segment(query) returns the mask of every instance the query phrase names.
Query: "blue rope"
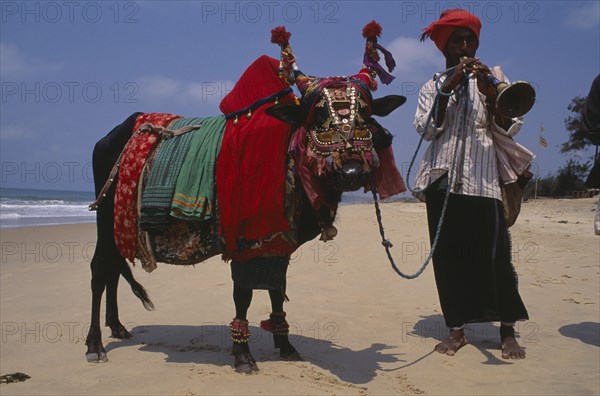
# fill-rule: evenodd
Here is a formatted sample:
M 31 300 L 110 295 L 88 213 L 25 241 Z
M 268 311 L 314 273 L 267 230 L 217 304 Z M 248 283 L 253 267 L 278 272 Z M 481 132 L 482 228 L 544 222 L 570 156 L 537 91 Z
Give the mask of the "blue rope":
M 418 271 L 411 275 L 403 272 L 399 269 L 392 256 L 390 250 L 393 246 L 391 242 L 385 238 L 384 227 L 383 228 L 381 213 L 378 201 L 374 177 L 371 177 L 371 189 L 374 200 L 377 220 L 379 227 L 379 231 L 382 238 L 382 244 L 386 251 L 387 256 L 395 272 L 403 278 L 408 279 L 415 279 L 423 273 L 432 258 L 438 243 L 449 199 L 451 189 L 455 180 L 449 180 L 439 221 L 436 229 L 436 233 L 428 256 Z M 453 72 L 456 66 L 448 69 L 439 76 L 436 85 L 437 94 L 434 101 L 434 105 L 428 115 L 424 130 L 426 131 L 432 119 L 437 117 L 439 109 L 439 103 L 441 96 L 447 96 L 456 95 L 458 101 L 461 90 L 447 94 L 442 91 L 444 83 L 440 81 L 442 76 L 447 76 Z M 408 169 L 407 179 L 406 183 L 409 191 L 413 192 L 409 185 L 409 180 L 410 172 L 423 140 L 425 134 L 422 134 Z M 460 88 L 464 86 L 465 94 L 468 99 L 468 79 L 466 76 Z M 458 147 L 457 143 L 451 169 L 455 169 Z M 462 123 L 466 124 L 467 107 L 465 103 Z M 463 141 L 462 150 L 463 157 L 465 145 Z M 464 127 L 460 130 L 464 133 L 465 129 Z M 449 172 L 452 178 L 452 172 Z
M 271 95 L 260 99 L 256 101 L 250 105 L 244 108 L 231 113 L 225 115 L 225 118 L 228 120 L 233 118 L 247 113 L 252 110 L 252 111 L 266 103 L 270 102 L 282 96 L 286 95 L 292 91 L 292 87 L 288 87 Z

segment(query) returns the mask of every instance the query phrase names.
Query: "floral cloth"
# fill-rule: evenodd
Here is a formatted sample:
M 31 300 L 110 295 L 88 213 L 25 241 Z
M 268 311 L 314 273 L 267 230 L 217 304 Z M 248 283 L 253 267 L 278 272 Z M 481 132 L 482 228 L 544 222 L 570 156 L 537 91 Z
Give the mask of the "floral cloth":
M 149 155 L 159 140 L 158 136 L 149 132 L 136 133 L 142 124 L 150 123 L 157 127 L 167 127 L 169 123 L 182 116 L 163 113 L 147 113 L 139 116 L 133 129 L 134 134 L 125 147 L 123 156 L 121 161 L 115 193 L 114 230 L 115 241 L 117 248 L 123 257 L 133 263 L 136 256 L 138 231 L 137 226 L 137 189 L 140 176 L 143 168 Z

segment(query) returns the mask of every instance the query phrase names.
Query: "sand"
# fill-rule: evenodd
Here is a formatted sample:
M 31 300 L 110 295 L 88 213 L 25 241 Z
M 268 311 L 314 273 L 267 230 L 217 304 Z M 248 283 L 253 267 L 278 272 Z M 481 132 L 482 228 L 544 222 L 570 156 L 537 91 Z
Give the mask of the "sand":
M 135 266 L 135 278 L 147 287 L 157 310 L 146 312 L 123 279 L 119 287 L 121 321 L 134 333 L 131 340 L 111 339 L 107 327 L 102 334 L 110 362 L 98 364 L 87 363 L 84 355 L 91 300 L 89 263 L 95 243 L 95 225 L 87 224 L 1 230 L 0 297 L 1 338 L 0 375 L 22 372 L 32 377 L 24 382 L 0 384 L 0 394 L 188 395 L 213 394 L 452 394 L 499 395 L 600 394 L 600 238 L 593 233 L 596 199 L 538 200 L 525 203 L 517 224 L 512 228 L 514 265 L 519 275 L 519 288 L 532 320 L 517 324 L 521 344 L 526 348 L 527 358 L 521 362 L 501 359 L 496 323 L 470 326 L 465 332 L 471 343 L 451 357 L 432 352 L 436 343 L 446 335 L 431 266 L 416 280 L 403 280 L 391 269 L 380 242 L 372 205 L 344 205 L 339 212 L 338 237 L 327 245 L 315 240 L 304 245 L 293 258 L 288 277 L 288 294 L 292 301 L 286 305 L 293 343 L 304 358 L 303 362 L 280 362 L 268 334 L 258 328 L 260 320 L 267 318 L 270 310 L 267 292 L 256 291 L 249 315 L 252 335 L 251 348 L 261 370 L 255 375 L 238 374 L 233 369 L 227 325 L 234 315 L 229 267 L 216 258 L 190 268 L 160 264 L 152 275 Z M 397 263 L 407 272 L 417 271 L 428 250 L 425 209 L 422 203 L 390 203 L 382 205 L 383 219 Z

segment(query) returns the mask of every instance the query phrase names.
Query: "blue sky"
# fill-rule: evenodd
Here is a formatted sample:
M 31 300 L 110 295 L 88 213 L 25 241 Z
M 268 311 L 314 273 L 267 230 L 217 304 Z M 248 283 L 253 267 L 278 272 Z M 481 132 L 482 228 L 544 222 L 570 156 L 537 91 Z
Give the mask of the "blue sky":
M 563 121 L 569 114 L 567 107 L 573 97 L 587 95 L 592 81 L 600 72 L 600 1 L 292 1 L 260 1 L 240 2 L 206 1 L 4 1 L 0 2 L 0 126 L 1 186 L 8 187 L 59 189 L 92 191 L 91 154 L 95 142 L 133 112 L 169 112 L 191 117 L 219 114 L 218 105 L 247 66 L 262 53 L 278 58 L 278 48 L 270 42 L 270 29 L 283 24 L 292 34 L 291 42 L 301 69 L 308 74 L 322 76 L 354 74 L 360 69 L 364 46 L 361 29 L 368 22 L 375 19 L 384 27 L 380 43 L 393 52 L 397 63 L 394 83 L 381 87 L 374 95 L 401 94 L 409 98 L 404 106 L 380 122 L 395 135 L 394 148 L 397 162 L 404 176 L 419 139 L 413 125 L 418 89 L 434 72 L 444 70 L 444 59 L 431 41 L 418 42 L 421 31 L 445 9 L 460 7 L 470 10 L 483 21 L 478 57 L 489 66 L 500 65 L 511 80 L 529 80 L 537 89 L 537 102 L 525 119 L 525 125 L 516 140 L 536 152 L 535 171 L 542 176 L 557 170 L 568 158 L 559 153 L 559 145 L 568 138 Z M 543 122 L 548 148 L 539 147 L 540 126 Z M 590 158 L 594 151 L 580 153 L 584 160 Z

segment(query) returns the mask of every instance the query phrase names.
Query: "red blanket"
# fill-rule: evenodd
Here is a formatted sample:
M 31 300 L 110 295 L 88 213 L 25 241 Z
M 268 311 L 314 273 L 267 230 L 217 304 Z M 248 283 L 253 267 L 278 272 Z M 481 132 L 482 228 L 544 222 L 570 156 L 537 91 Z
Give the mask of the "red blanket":
M 224 258 L 231 258 L 243 261 L 258 253 L 256 248 L 251 252 L 244 252 L 246 242 L 263 240 L 277 233 L 288 231 L 290 226 L 285 214 L 285 169 L 287 148 L 291 132 L 290 126 L 266 114 L 265 109 L 275 103 L 271 101 L 252 110 L 250 117 L 245 113 L 227 121 L 221 150 L 217 163 L 217 191 L 223 236 L 225 241 L 225 249 Z M 259 100 L 286 89 L 288 85 L 279 78 L 278 73 L 279 62 L 267 56 L 261 56 L 250 65 L 240 78 L 233 89 L 221 102 L 220 109 L 226 116 L 230 114 L 250 106 Z M 292 103 L 296 97 L 290 92 L 279 98 L 279 103 Z
M 144 132 L 133 136 L 128 142 L 124 150 L 115 192 L 114 223 L 114 234 L 117 247 L 122 256 L 133 263 L 136 256 L 138 231 L 137 222 L 137 188 L 140 175 L 148 157 L 158 140 L 156 135 L 148 132 Z M 134 134 L 142 124 L 147 123 L 165 127 L 172 121 L 182 116 L 160 113 L 149 113 L 140 115 L 137 119 L 133 129 Z

